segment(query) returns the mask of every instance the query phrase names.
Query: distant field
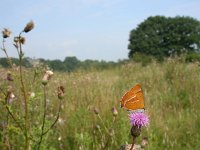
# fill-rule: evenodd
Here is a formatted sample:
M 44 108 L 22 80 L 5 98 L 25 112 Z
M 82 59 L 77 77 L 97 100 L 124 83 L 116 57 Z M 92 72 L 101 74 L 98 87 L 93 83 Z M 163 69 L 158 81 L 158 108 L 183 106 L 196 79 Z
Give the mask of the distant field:
M 200 67 L 198 64 L 180 63 L 176 60 L 169 60 L 160 64 L 156 63 L 152 63 L 146 66 L 134 63 L 128 63 L 120 67 L 108 70 L 98 71 L 93 70 L 89 72 L 81 70 L 71 73 L 63 73 L 55 72 L 50 84 L 47 86 L 48 90 L 47 97 L 49 102 L 54 104 L 49 106 L 49 117 L 57 108 L 57 100 L 53 98 L 56 93 L 55 91 L 57 86 L 62 85 L 65 87 L 65 97 L 63 103 L 61 117 L 53 131 L 50 132 L 46 138 L 44 149 L 54 150 L 58 149 L 69 150 L 88 150 L 92 149 L 96 150 L 101 149 L 116 150 L 121 145 L 127 143 L 131 143 L 130 126 L 126 110 L 120 108 L 119 103 L 120 99 L 126 91 L 130 89 L 135 83 L 141 83 L 145 96 L 145 102 L 146 110 L 150 117 L 150 125 L 142 131 L 142 135 L 137 139 L 137 143 L 140 143 L 142 137 L 149 137 L 149 150 L 167 150 L 200 149 Z M 35 101 L 40 94 L 39 92 L 40 86 L 37 88 L 28 89 L 36 93 Z M 113 116 L 111 110 L 115 106 L 119 112 L 115 119 Z M 29 71 L 27 78 L 32 78 L 33 72 Z M 35 87 L 40 84 L 41 80 L 37 78 Z M 99 112 L 99 116 L 93 112 L 95 107 Z

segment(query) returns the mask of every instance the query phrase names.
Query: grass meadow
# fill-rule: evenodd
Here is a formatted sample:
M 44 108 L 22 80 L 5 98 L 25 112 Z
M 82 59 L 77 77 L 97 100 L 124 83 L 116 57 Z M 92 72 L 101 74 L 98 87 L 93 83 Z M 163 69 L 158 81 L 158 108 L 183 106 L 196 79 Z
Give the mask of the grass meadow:
M 79 70 L 75 72 L 69 73 L 54 72 L 53 76 L 46 87 L 47 89 L 46 97 L 47 101 L 47 117 L 46 126 L 50 125 L 55 116 L 60 101 L 56 98 L 56 90 L 57 86 L 62 85 L 65 89 L 65 95 L 62 103 L 60 117 L 57 123 L 45 137 L 42 143 L 41 149 L 58 150 L 99 150 L 101 149 L 114 150 L 118 149 L 121 145 L 132 142 L 130 131 L 131 127 L 126 110 L 120 108 L 119 102 L 124 93 L 137 83 L 142 85 L 145 97 L 145 104 L 146 110 L 150 118 L 150 123 L 148 127 L 142 129 L 142 132 L 136 143 L 140 144 L 142 137 L 148 137 L 149 143 L 146 149 L 153 150 L 176 150 L 191 149 L 196 150 L 200 149 L 200 96 L 199 92 L 200 88 L 200 66 L 196 63 L 184 63 L 174 59 L 169 59 L 162 63 L 153 62 L 143 67 L 140 63 L 130 62 L 112 69 L 99 71 L 94 69 L 90 71 Z M 36 108 L 42 105 L 41 98 L 43 94 L 41 81 L 42 75 L 41 69 L 35 78 L 33 69 L 24 69 L 24 75 L 26 87 L 26 91 L 30 91 L 36 94 L 29 100 L 30 110 L 29 118 L 30 122 L 34 124 L 34 128 L 31 128 L 33 134 L 37 134 L 37 130 L 41 128 L 41 122 L 37 122 L 38 118 L 42 118 L 41 110 Z M 1 140 L 0 149 L 6 149 L 4 144 L 3 135 L 5 134 L 9 135 L 9 139 L 12 149 L 23 149 L 24 140 L 19 129 L 14 128 L 14 126 L 10 126 L 6 133 L 1 132 Z M 18 84 L 17 75 L 14 76 L 15 80 L 11 83 L 3 79 L 4 75 L 7 70 L 1 68 L 1 88 L 9 85 L 13 86 L 16 96 L 21 90 L 16 88 Z M 24 106 L 21 104 L 20 97 L 18 97 L 10 104 L 13 114 L 20 114 L 20 110 L 17 111 L 16 109 Z M 3 104 L 1 107 L 1 120 L 5 119 L 6 115 Z M 113 116 L 112 107 L 116 107 L 119 115 Z M 1 93 L 1 101 L 3 101 L 3 96 Z M 34 79 L 34 84 L 29 83 Z M 12 124 L 12 119 L 9 120 Z M 31 142 L 34 146 L 34 141 Z

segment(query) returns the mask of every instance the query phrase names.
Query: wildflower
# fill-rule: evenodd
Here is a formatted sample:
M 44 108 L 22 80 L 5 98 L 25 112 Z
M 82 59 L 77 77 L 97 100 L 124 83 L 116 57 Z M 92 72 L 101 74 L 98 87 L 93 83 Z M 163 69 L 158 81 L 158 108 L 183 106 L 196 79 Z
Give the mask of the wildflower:
M 10 36 L 11 32 L 9 29 L 5 28 L 4 29 L 2 32 L 3 38 L 8 38 Z
M 147 126 L 149 124 L 149 120 L 148 116 L 144 113 L 140 112 L 136 112 L 129 114 L 129 118 L 132 126 L 136 126 L 138 128 L 142 128 L 140 127 Z
M 42 82 L 43 85 L 46 85 L 52 76 L 53 74 L 53 72 L 49 70 L 47 71 L 46 71 L 43 77 Z
M 59 99 L 63 99 L 64 95 L 64 87 L 63 86 L 59 86 L 57 90 L 57 94 Z
M 118 114 L 118 112 L 116 108 L 114 106 L 112 109 L 113 116 L 116 117 Z
M 27 24 L 24 29 L 23 31 L 27 33 L 27 32 L 31 31 L 34 27 L 34 25 L 33 21 L 31 21 L 28 23 Z

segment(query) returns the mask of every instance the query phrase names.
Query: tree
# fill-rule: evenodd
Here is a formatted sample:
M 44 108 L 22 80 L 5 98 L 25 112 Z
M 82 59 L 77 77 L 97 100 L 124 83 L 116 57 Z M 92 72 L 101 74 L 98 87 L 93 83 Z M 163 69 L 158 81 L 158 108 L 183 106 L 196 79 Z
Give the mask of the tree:
M 197 20 L 193 18 L 189 17 L 181 17 L 179 16 L 172 18 L 173 17 L 155 16 L 154 17 L 150 17 L 140 24 L 139 24 L 137 28 L 131 31 L 129 40 L 130 42 L 128 46 L 129 52 L 129 58 L 134 58 L 134 54 L 138 53 L 156 57 L 157 58 L 162 58 L 177 55 L 179 55 L 183 53 L 198 52 L 200 51 L 200 22 Z
M 76 70 L 80 65 L 80 61 L 74 56 L 70 56 L 72 57 L 65 57 L 64 61 L 62 62 L 64 63 L 66 67 L 66 71 L 70 72 Z

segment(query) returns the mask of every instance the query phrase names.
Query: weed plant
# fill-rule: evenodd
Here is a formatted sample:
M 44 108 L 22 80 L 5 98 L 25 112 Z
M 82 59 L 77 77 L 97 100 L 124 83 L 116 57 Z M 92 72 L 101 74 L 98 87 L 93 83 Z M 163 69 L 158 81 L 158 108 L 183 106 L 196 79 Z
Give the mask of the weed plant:
M 168 59 L 161 63 L 153 61 L 149 64 L 145 66 L 139 63 L 128 61 L 124 64 L 115 68 L 101 71 L 93 70 L 89 71 L 81 70 L 69 73 L 54 72 L 54 78 L 47 82 L 42 82 L 43 73 L 48 69 L 42 66 L 29 69 L 21 67 L 21 73 L 19 72 L 20 68 L 12 64 L 8 70 L 0 68 L 1 78 L 0 86 L 1 90 L 0 98 L 1 104 L 1 124 L 0 139 L 1 137 L 0 149 L 34 149 L 40 147 L 40 149 L 59 150 L 102 150 L 100 149 L 113 150 L 118 149 L 121 145 L 132 142 L 130 131 L 131 126 L 127 114 L 126 110 L 120 108 L 119 101 L 124 93 L 137 83 L 141 83 L 144 93 L 146 110 L 150 117 L 150 123 L 148 127 L 144 129 L 136 143 L 140 143 L 143 137 L 148 137 L 148 147 L 145 149 L 154 150 L 176 150 L 191 149 L 196 150 L 200 149 L 200 101 L 199 91 L 200 87 L 200 68 L 198 63 L 186 63 L 182 62 L 178 59 Z M 63 85 L 66 92 L 63 101 L 63 91 L 60 85 Z M 13 93 L 16 97 L 9 101 L 13 96 L 8 93 Z M 40 136 L 49 131 L 44 137 Z M 21 81 L 21 77 L 24 84 L 24 87 Z M 54 88 L 58 86 L 58 91 Z M 26 106 L 29 110 L 26 112 Z M 13 81 L 10 80 L 12 75 Z M 25 105 L 25 98 L 27 102 Z

